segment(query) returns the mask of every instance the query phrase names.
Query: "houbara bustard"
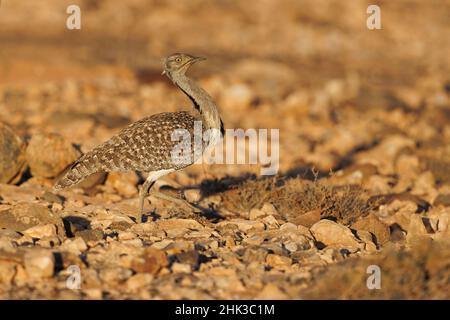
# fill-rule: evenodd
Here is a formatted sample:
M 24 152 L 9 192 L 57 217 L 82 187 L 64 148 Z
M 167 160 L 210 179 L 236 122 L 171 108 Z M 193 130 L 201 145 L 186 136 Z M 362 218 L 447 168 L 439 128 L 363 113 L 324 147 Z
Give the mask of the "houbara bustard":
M 157 179 L 172 172 L 187 167 L 196 161 L 206 149 L 216 144 L 223 135 L 224 129 L 218 110 L 211 96 L 186 75 L 186 71 L 196 62 L 205 59 L 187 54 L 177 53 L 171 55 L 164 59 L 164 74 L 190 99 L 196 111 L 192 113 L 184 111 L 174 112 L 165 112 L 146 117 L 128 126 L 110 139 L 79 158 L 53 187 L 56 190 L 72 186 L 89 176 L 98 172 L 131 171 L 148 172 L 148 177 L 141 187 L 139 194 L 139 214 L 137 222 L 142 222 L 144 199 Z M 189 144 L 177 152 L 175 149 L 180 149 L 180 141 L 173 138 L 176 132 L 189 133 L 191 138 Z M 177 202 L 182 200 L 163 195 L 158 193 L 160 197 Z M 198 124 L 201 125 L 202 130 L 198 133 Z M 173 156 L 176 154 L 185 155 L 181 157 Z M 200 145 L 194 141 L 201 141 Z M 189 151 L 186 158 L 186 149 Z

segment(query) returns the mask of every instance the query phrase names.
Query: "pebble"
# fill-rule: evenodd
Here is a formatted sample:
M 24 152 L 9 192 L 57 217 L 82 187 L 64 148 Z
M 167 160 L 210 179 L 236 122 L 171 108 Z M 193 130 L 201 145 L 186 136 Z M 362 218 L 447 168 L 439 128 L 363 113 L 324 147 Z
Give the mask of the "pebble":
M 201 194 L 200 190 L 193 189 L 189 189 L 184 191 L 184 195 L 187 201 L 192 202 L 190 203 L 195 203 L 201 200 Z
M 163 251 L 153 248 L 146 248 L 140 258 L 133 261 L 132 265 L 132 269 L 139 273 L 146 273 L 155 274 L 163 268 L 168 265 L 168 260 L 166 255 Z
M 367 231 L 373 234 L 376 238 L 376 242 L 381 245 L 384 245 L 390 238 L 390 234 L 389 227 L 385 223 L 381 222 L 379 218 L 373 214 L 369 214 L 368 216 L 361 219 L 352 224 L 352 229 L 359 230 Z
M 265 226 L 263 222 L 257 221 L 248 220 L 234 219 L 235 220 L 220 222 L 217 227 L 228 225 L 236 225 L 241 232 L 247 233 L 261 231 L 265 229 Z
M 0 283 L 7 284 L 11 283 L 16 274 L 16 268 L 17 264 L 13 262 L 7 261 L 1 261 L 0 266 Z
M 265 285 L 263 289 L 256 295 L 255 299 L 262 300 L 285 300 L 289 299 L 288 295 L 282 291 L 281 290 L 277 285 L 270 283 L 266 285 Z
M 32 136 L 27 147 L 26 152 L 27 161 L 29 164 L 32 175 L 34 176 L 46 178 L 52 178 L 57 176 L 67 167 L 81 156 L 81 153 L 70 143 L 61 136 L 57 134 L 43 134 L 39 133 Z
M 78 255 L 87 250 L 88 248 L 85 241 L 84 242 L 83 238 L 77 236 L 76 238 L 70 239 L 65 240 L 60 247 L 61 252 L 62 251 L 67 251 L 72 253 Z
M 261 220 L 263 222 L 267 229 L 278 229 L 280 226 L 278 222 L 275 218 L 274 216 L 270 215 L 265 217 Z
M 122 231 L 118 233 L 118 239 L 121 240 L 129 240 L 134 239 L 138 236 L 133 232 L 127 231 Z
M 310 229 L 312 233 L 317 241 L 322 243 L 327 246 L 335 246 L 349 248 L 363 248 L 365 245 L 358 241 L 349 228 L 346 227 L 330 220 L 324 219 L 314 224 Z
M 137 191 L 137 186 L 139 179 L 137 175 L 133 172 L 112 172 L 108 174 L 105 184 L 111 186 L 121 195 L 127 197 L 131 197 L 137 195 L 138 189 Z
M 8 126 L 1 122 L 0 123 L 0 183 L 7 183 L 16 182 L 20 178 L 19 174 L 25 165 L 25 145 L 21 138 Z
M 53 276 L 55 265 L 55 260 L 54 256 L 51 252 L 47 250 L 43 250 L 33 249 L 34 250 L 29 250 L 25 253 L 24 258 L 24 263 L 25 269 L 27 273 L 30 278 L 45 278 Z
M 191 273 L 192 269 L 190 264 L 184 263 L 180 263 L 175 262 L 172 266 L 172 271 L 175 273 Z
M 164 220 L 160 220 L 157 222 L 157 226 L 163 230 L 167 232 L 168 230 L 181 229 L 200 230 L 204 228 L 200 223 L 192 219 L 180 219 L 176 218 L 174 219 Z
M 278 255 L 274 254 L 268 254 L 266 258 L 266 263 L 271 267 L 284 267 L 289 266 L 292 264 L 292 260 L 288 257 Z
M 0 213 L 0 228 L 5 228 L 21 232 L 33 227 L 52 224 L 56 227 L 56 233 L 60 236 L 64 236 L 65 233 L 62 219 L 58 215 L 57 213 L 53 213 L 48 207 L 39 204 L 22 202 L 15 205 L 10 209 Z M 53 227 L 45 227 L 43 230 L 48 229 Z
M 56 237 L 57 233 L 57 229 L 55 225 L 53 224 L 48 224 L 44 225 L 40 225 L 36 226 L 26 229 L 23 233 L 33 238 L 42 239 L 40 238 L 51 237 Z
M 310 228 L 313 225 L 318 221 L 320 220 L 321 214 L 321 210 L 317 209 L 318 210 L 313 210 L 297 216 L 293 217 L 292 216 L 289 220 L 294 223 L 300 225 Z
M 154 277 L 154 276 L 148 273 L 139 273 L 132 276 L 126 281 L 126 285 L 127 289 L 131 291 L 135 291 L 142 288 L 147 286 L 153 281 Z
M 252 220 L 257 220 L 263 217 L 267 216 L 267 213 L 260 209 L 254 208 L 250 210 L 249 215 L 249 219 Z
M 411 237 L 415 236 L 418 236 L 427 235 L 428 232 L 423 220 L 423 218 L 419 215 L 415 214 L 411 216 L 409 225 L 407 231 L 407 238 L 406 236 L 407 242 Z

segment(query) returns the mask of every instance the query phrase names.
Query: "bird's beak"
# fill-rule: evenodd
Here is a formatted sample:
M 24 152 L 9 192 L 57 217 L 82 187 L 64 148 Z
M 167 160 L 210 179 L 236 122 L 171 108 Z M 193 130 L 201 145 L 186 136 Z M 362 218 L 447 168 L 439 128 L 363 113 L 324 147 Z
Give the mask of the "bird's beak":
M 206 58 L 202 57 L 193 57 L 192 61 L 191 59 L 192 63 L 194 62 L 206 60 Z
M 163 70 L 161 74 L 161 75 L 165 75 L 166 74 L 166 70 Z
M 206 58 L 200 57 L 195 57 L 195 56 L 190 59 L 192 60 L 189 60 L 186 64 L 186 66 L 190 66 L 199 61 L 206 60 Z

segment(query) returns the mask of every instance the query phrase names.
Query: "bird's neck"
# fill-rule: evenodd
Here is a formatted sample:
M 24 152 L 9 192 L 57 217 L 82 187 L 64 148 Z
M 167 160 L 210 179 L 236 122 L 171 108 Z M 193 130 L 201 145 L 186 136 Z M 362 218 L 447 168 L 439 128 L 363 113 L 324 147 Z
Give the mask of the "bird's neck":
M 177 74 L 175 75 L 171 75 L 172 80 L 188 97 L 192 102 L 196 110 L 201 114 L 203 122 L 207 127 L 207 129 L 215 129 L 220 130 L 223 134 L 223 127 L 217 107 L 214 102 L 211 96 L 203 89 L 197 85 L 194 81 L 183 74 Z

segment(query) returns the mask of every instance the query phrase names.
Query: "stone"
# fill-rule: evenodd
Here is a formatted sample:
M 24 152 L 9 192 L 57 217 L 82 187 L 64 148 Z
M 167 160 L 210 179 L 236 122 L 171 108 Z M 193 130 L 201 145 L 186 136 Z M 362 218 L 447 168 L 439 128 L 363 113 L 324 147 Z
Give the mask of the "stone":
M 126 231 L 120 231 L 118 234 L 118 239 L 122 241 L 127 240 L 135 239 L 137 236 L 134 232 Z
M 280 289 L 277 285 L 270 283 L 266 285 L 265 285 L 263 289 L 256 295 L 255 299 L 260 300 L 285 300 L 289 299 L 289 296 Z
M 293 231 L 297 230 L 297 225 L 296 225 L 292 223 L 288 222 L 283 224 L 280 226 L 280 231 Z
M 407 230 L 409 226 L 412 215 L 414 215 L 414 213 L 407 212 L 403 211 L 398 211 L 400 212 L 396 212 L 392 218 L 393 219 L 389 219 L 385 220 L 388 221 L 392 224 L 398 224 L 403 230 Z
M 241 231 L 245 233 L 261 231 L 265 229 L 265 224 L 259 221 L 246 220 L 238 219 L 234 219 L 230 221 L 224 221 L 217 224 L 217 227 L 224 227 L 228 225 L 235 225 Z
M 187 264 L 191 266 L 195 269 L 199 267 L 200 261 L 200 257 L 199 253 L 195 250 L 190 250 L 183 252 L 176 255 L 176 260 L 182 264 Z
M 407 194 L 392 194 L 394 195 L 379 196 L 379 199 L 376 201 L 387 202 L 380 206 L 380 212 L 383 216 L 387 216 L 392 215 L 398 212 L 413 213 L 417 211 L 420 206 L 426 206 L 426 203 L 419 198 L 415 196 Z
M 82 253 L 88 249 L 88 248 L 83 238 L 77 236 L 77 237 L 71 239 L 67 239 L 67 240 L 63 242 L 59 249 L 59 250 L 63 251 L 67 251 L 74 254 L 78 255 Z
M 27 161 L 28 161 L 32 175 L 45 178 L 52 178 L 57 176 L 71 164 L 81 156 L 81 152 L 76 149 L 72 144 L 67 141 L 61 136 L 57 134 L 41 134 L 39 133 L 32 136 L 27 147 L 26 152 Z
M 92 229 L 105 229 L 109 227 L 113 229 L 124 230 L 130 228 L 134 223 L 132 219 L 128 216 L 124 214 L 117 210 L 111 209 L 112 210 L 107 210 L 98 206 L 93 206 L 92 210 L 97 215 L 92 219 L 91 224 Z
M 15 241 L 19 246 L 24 246 L 33 245 L 34 243 L 34 242 L 33 238 L 27 235 L 23 235 L 23 236 Z
M 101 300 L 103 296 L 102 291 L 100 288 L 86 288 L 88 289 L 83 289 L 82 292 L 88 299 L 97 300 Z
M 244 239 L 243 242 L 244 244 L 251 245 L 259 245 L 265 241 L 264 237 L 258 235 L 254 235 Z
M 160 234 L 161 232 L 161 231 L 158 227 L 155 222 L 149 221 L 145 222 L 147 223 L 136 224 L 131 226 L 129 230 L 136 233 L 140 235 L 153 235 L 158 233 L 158 230 Z
M 5 284 L 10 284 L 15 276 L 16 272 L 17 264 L 13 262 L 9 261 L 0 261 L 0 283 Z
M 362 240 L 364 243 L 365 244 L 365 248 L 364 249 L 370 252 L 373 252 L 377 250 L 377 246 L 376 245 L 373 241 L 372 233 L 368 232 L 370 231 L 361 230 L 357 230 L 357 234 L 358 238 Z
M 20 174 L 22 170 L 25 166 L 25 145 L 22 139 L 8 126 L 0 122 L 0 183 L 11 183 L 16 182 L 20 178 Z
M 320 220 L 321 215 L 321 211 L 320 209 L 316 209 L 299 215 L 292 219 L 290 219 L 293 223 L 304 226 L 309 228 L 318 221 Z
M 415 214 L 411 216 L 409 225 L 407 229 L 407 234 L 421 235 L 425 235 L 428 233 L 422 217 L 419 215 Z
M 335 248 L 326 248 L 320 251 L 319 253 L 320 259 L 324 261 L 328 264 L 336 262 L 341 261 L 344 259 L 345 254 L 346 254 L 344 250 L 339 250 Z
M 349 228 L 346 227 L 330 220 L 324 219 L 314 224 L 310 229 L 313 235 L 318 242 L 322 243 L 327 246 L 332 246 L 348 248 L 363 248 L 364 244 L 358 241 Z
M 439 194 L 435 199 L 433 203 L 434 206 L 437 206 L 450 207 L 450 194 Z
M 315 247 L 314 244 L 313 236 L 311 235 L 307 235 L 301 234 L 297 232 L 298 233 L 293 233 L 289 235 L 289 239 L 297 245 L 297 250 L 308 250 L 311 248 Z
M 278 255 L 274 254 L 268 254 L 266 258 L 266 262 L 269 266 L 274 268 L 279 267 L 284 267 L 289 266 L 292 264 L 292 260 L 288 257 Z
M 139 181 L 139 177 L 133 172 L 110 172 L 107 177 L 105 184 L 111 186 L 121 195 L 128 197 L 132 197 L 138 193 L 137 186 Z
M 437 228 L 438 232 L 447 233 L 447 232 L 450 233 L 450 213 L 448 212 L 447 212 L 439 215 L 439 219 L 438 221 Z
M 172 272 L 177 273 L 191 273 L 192 269 L 190 264 L 184 263 L 178 263 L 176 262 L 172 264 Z
M 351 228 L 357 230 L 363 230 L 372 233 L 375 237 L 376 244 L 383 245 L 390 240 L 390 233 L 388 225 L 380 221 L 378 217 L 372 213 L 365 217 L 364 217 L 352 224 Z
M 106 267 L 108 268 L 101 269 L 99 275 L 100 279 L 104 281 L 104 282 L 112 285 L 123 282 L 124 281 L 130 278 L 133 272 L 129 269 L 117 267 Z
M 242 260 L 246 263 L 257 262 L 263 265 L 266 260 L 266 258 L 268 254 L 268 250 L 258 246 L 249 246 L 244 249 L 244 251 L 242 255 Z
M 14 248 L 14 246 L 13 242 L 9 239 L 4 238 L 0 238 L 0 250 L 10 250 Z
M 261 220 L 263 222 L 267 229 L 278 229 L 280 226 L 278 222 L 275 218 L 274 216 L 270 215 L 265 217 Z
M 54 272 L 55 266 L 55 260 L 54 256 L 52 252 L 47 250 L 43 250 L 33 249 L 34 250 L 29 250 L 25 253 L 24 258 L 24 263 L 25 269 L 27 273 L 30 278 L 47 278 L 52 276 Z
M 189 189 L 184 191 L 184 195 L 187 201 L 194 203 L 199 202 L 202 197 L 200 190 L 193 189 Z
M 162 239 L 164 240 L 153 243 L 151 247 L 155 249 L 162 250 L 163 250 L 175 241 L 171 240 L 172 239 Z
M 200 223 L 192 219 L 179 219 L 175 219 L 163 220 L 157 221 L 157 226 L 163 230 L 167 232 L 168 230 L 177 229 L 201 230 L 203 227 Z
M 252 220 L 257 220 L 263 217 L 267 216 L 267 213 L 260 209 L 254 208 L 250 210 L 249 215 L 249 219 Z
M 135 291 L 142 288 L 147 286 L 152 282 L 154 277 L 151 274 L 147 273 L 139 273 L 130 277 L 126 282 L 127 289 L 131 291 Z
M 57 214 L 52 212 L 49 208 L 35 203 L 18 203 L 11 208 L 0 212 L 0 228 L 5 228 L 20 232 L 24 231 L 34 226 L 51 224 L 56 227 L 56 233 L 60 236 L 64 236 L 65 232 L 63 222 L 61 218 Z
M 90 229 L 86 229 L 88 230 L 83 230 L 75 232 L 75 236 L 80 237 L 87 243 L 91 242 L 95 242 L 102 241 L 104 237 L 104 233 L 101 230 L 97 229 L 92 230 Z
M 203 231 L 190 231 L 187 235 L 186 233 L 185 238 L 190 239 L 196 239 L 207 238 L 211 237 L 212 233 L 206 230 L 201 230 Z
M 261 211 L 265 212 L 268 215 L 278 216 L 279 214 L 277 210 L 274 205 L 268 202 L 265 202 L 261 208 Z
M 44 237 L 40 239 L 36 242 L 36 245 L 46 248 L 53 248 L 60 245 L 61 244 L 61 240 L 57 237 L 55 236 L 51 236 L 53 237 Z
M 55 225 L 53 224 L 47 224 L 45 225 L 39 225 L 26 229 L 23 233 L 33 238 L 42 239 L 40 238 L 51 237 L 55 237 L 57 234 L 57 229 Z
M 131 267 L 133 270 L 139 273 L 144 273 L 157 274 L 160 270 L 168 265 L 167 255 L 163 251 L 153 248 L 146 248 L 141 256 L 133 261 Z
M 189 229 L 185 228 L 175 228 L 171 229 L 166 229 L 165 231 L 168 237 L 171 238 L 179 238 L 185 236 L 189 231 Z
M 19 233 L 13 230 L 7 229 L 0 229 L 0 238 L 6 238 L 11 239 L 11 240 L 20 238 L 22 236 Z
M 293 241 L 288 241 L 284 243 L 283 243 L 285 248 L 290 252 L 296 252 L 298 249 L 298 245 Z
M 414 186 L 411 192 L 415 194 L 424 194 L 429 193 L 434 190 L 435 190 L 435 178 L 431 171 L 427 171 L 420 174 L 419 175 L 414 181 Z
M 123 245 L 124 244 L 138 248 L 139 248 L 143 246 L 143 241 L 141 239 L 137 238 L 133 239 L 127 240 L 122 240 Z

